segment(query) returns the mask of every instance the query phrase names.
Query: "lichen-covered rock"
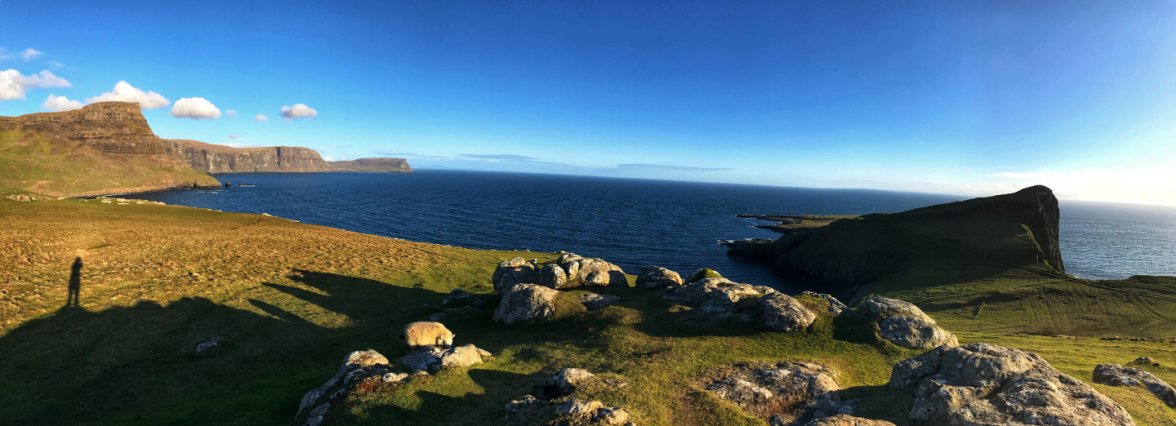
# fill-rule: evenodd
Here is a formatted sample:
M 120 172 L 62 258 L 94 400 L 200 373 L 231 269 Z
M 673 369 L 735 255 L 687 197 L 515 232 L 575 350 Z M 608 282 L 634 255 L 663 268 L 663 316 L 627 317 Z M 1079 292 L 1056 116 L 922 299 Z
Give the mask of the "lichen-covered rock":
M 773 293 L 760 298 L 761 310 L 761 318 L 764 325 L 773 330 L 786 332 L 790 331 L 805 330 L 818 316 L 802 304 L 790 296 L 780 293 Z
M 829 303 L 828 311 L 834 316 L 837 316 L 847 309 L 847 305 L 828 293 L 818 293 L 806 290 L 799 294 L 821 299 Z
M 398 362 L 413 371 L 423 371 L 431 373 L 446 367 L 467 367 L 481 363 L 492 355 L 491 353 L 479 348 L 472 344 L 446 349 L 435 347 L 425 347 L 415 350 L 400 358 Z
M 615 303 L 621 299 L 612 295 L 604 295 L 593 293 L 584 293 L 577 296 L 577 300 L 585 306 L 589 310 L 595 310 L 604 308 Z
M 844 414 L 837 414 L 832 416 L 815 419 L 805 424 L 805 426 L 895 426 L 894 423 L 884 420 L 870 419 Z
M 686 284 L 692 283 L 700 281 L 704 279 L 713 278 L 720 279 L 724 278 L 720 273 L 712 269 L 708 268 L 700 268 L 691 274 L 685 281 Z
M 544 392 L 550 397 L 557 397 L 571 394 L 580 386 L 597 378 L 594 374 L 586 370 L 578 368 L 563 368 L 546 381 Z
M 307 392 L 301 399 L 294 423 L 309 426 L 321 425 L 330 409 L 332 403 L 346 396 L 359 384 L 369 380 L 388 381 L 383 378 L 391 374 L 395 378 L 387 359 L 383 355 L 373 350 L 369 349 L 349 353 L 344 359 L 337 373 L 320 386 Z M 391 382 L 403 381 L 402 377 Z
M 564 253 L 555 261 L 566 273 L 568 282 L 567 286 L 572 287 L 584 285 L 627 287 L 628 283 L 621 267 L 598 258 L 587 258 L 571 253 Z
M 1133 419 L 1122 407 L 1085 384 L 1058 371 L 1037 355 L 1016 349 L 980 343 L 957 347 L 940 347 L 923 355 L 906 360 L 894 366 L 888 387 L 901 392 L 910 392 L 914 400 L 907 414 L 911 420 L 920 424 L 957 425 L 1134 425 Z
M 957 346 L 958 341 L 955 335 L 937 325 L 935 321 L 915 305 L 901 300 L 874 295 L 865 301 L 859 309 L 872 319 L 879 337 L 897 345 L 911 349 L 931 349 L 942 345 Z
M 1113 386 L 1124 386 L 1143 387 L 1153 394 L 1169 407 L 1176 408 L 1176 389 L 1161 379 L 1146 371 L 1140 369 L 1113 364 L 1100 364 L 1095 367 L 1093 374 L 1093 382 Z
M 663 267 L 651 266 L 647 266 L 642 268 L 636 279 L 636 286 L 643 288 L 651 288 L 656 289 L 681 286 L 684 282 L 680 275 L 676 272 Z
M 741 364 L 707 384 L 706 389 L 721 398 L 731 401 L 753 415 L 776 424 L 801 424 L 809 420 L 834 414 L 840 400 L 839 391 L 840 387 L 834 378 L 836 372 L 819 364 L 796 362 L 775 364 Z
M 752 285 L 733 282 L 724 278 L 707 278 L 668 290 L 662 297 L 667 300 L 689 306 L 703 313 L 716 318 L 722 318 L 734 313 L 737 303 L 744 299 L 762 297 L 764 293 Z
M 518 284 L 507 290 L 493 316 L 494 321 L 506 324 L 513 324 L 521 322 L 552 318 L 557 312 L 556 301 L 560 294 L 557 290 L 534 284 Z
M 555 289 L 561 289 L 569 286 L 567 276 L 563 268 L 556 264 L 546 264 L 539 270 L 536 283 L 542 285 Z
M 492 276 L 492 284 L 496 292 L 501 293 L 509 289 L 517 284 L 534 283 L 537 281 L 538 275 L 535 265 L 529 261 L 521 257 L 516 257 L 511 259 L 501 262 L 495 270 Z

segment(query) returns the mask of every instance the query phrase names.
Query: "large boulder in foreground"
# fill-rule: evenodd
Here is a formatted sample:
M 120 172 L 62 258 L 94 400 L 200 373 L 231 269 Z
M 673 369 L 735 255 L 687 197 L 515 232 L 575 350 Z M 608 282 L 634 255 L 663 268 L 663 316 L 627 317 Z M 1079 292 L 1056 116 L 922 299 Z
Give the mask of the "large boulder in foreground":
M 1093 374 L 1093 382 L 1113 386 L 1131 386 L 1144 388 L 1153 394 L 1169 407 L 1176 408 L 1176 389 L 1159 378 L 1146 371 L 1140 369 L 1113 364 L 1100 364 L 1095 367 Z
M 941 347 L 922 355 L 908 359 L 894 366 L 888 386 L 899 392 L 909 392 L 913 401 L 908 413 L 908 418 L 917 424 L 958 425 L 1134 425 L 1131 416 L 1119 405 L 1082 382 L 1056 370 L 1038 355 L 1012 348 L 980 343 L 953 348 Z
M 550 288 L 534 284 L 518 284 L 507 290 L 493 316 L 494 321 L 506 324 L 512 324 L 530 321 L 549 319 L 555 317 L 560 307 L 559 299 L 562 292 Z
M 837 287 L 835 292 L 855 286 L 908 275 L 917 270 L 920 278 L 952 283 L 971 277 L 992 275 L 1016 267 L 1044 264 L 1058 272 L 1065 272 L 1059 245 L 1059 211 L 1057 199 L 1048 187 L 1033 186 L 1014 193 L 926 207 L 894 214 L 872 214 L 861 217 L 837 220 L 824 227 L 792 229 L 774 241 L 735 242 L 728 245 L 730 255 L 758 260 L 771 265 L 774 273 L 789 280 L 820 283 Z
M 939 326 L 934 320 L 915 305 L 901 300 L 874 295 L 865 301 L 858 309 L 858 314 L 865 316 L 874 324 L 875 330 L 879 337 L 900 346 L 911 349 L 931 349 L 942 345 L 953 346 L 958 346 L 958 341 L 955 335 Z
M 720 398 L 731 401 L 748 412 L 773 424 L 802 424 L 806 421 L 833 415 L 838 408 L 840 387 L 834 377 L 836 373 L 823 365 L 799 362 L 788 362 L 776 364 L 738 364 L 705 385 L 705 389 Z

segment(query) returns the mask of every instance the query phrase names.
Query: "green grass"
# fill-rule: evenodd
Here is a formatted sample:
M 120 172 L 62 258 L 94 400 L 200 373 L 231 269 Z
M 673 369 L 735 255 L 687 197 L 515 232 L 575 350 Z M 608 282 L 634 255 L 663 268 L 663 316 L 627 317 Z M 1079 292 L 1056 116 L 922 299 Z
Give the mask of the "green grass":
M 465 288 L 487 301 L 490 308 L 446 311 L 443 322 L 456 333 L 456 344 L 473 343 L 496 354 L 489 362 L 467 369 L 452 369 L 402 385 L 378 387 L 354 394 L 331 414 L 333 424 L 497 424 L 508 401 L 523 396 L 560 367 L 578 367 L 624 379 L 629 385 L 613 391 L 592 390 L 586 395 L 629 410 L 638 424 L 764 424 L 701 389 L 710 370 L 735 362 L 813 361 L 833 367 L 847 397 L 861 399 L 858 414 L 904 424 L 905 412 L 882 388 L 894 363 L 917 353 L 874 340 L 850 319 L 834 321 L 823 313 L 809 333 L 775 333 L 737 322 L 704 323 L 662 301 L 655 290 L 600 288 L 623 299 L 616 305 L 591 313 L 569 309 L 556 321 L 508 326 L 490 320 L 497 299 L 488 281 L 497 262 L 515 256 L 548 260 L 553 254 L 483 251 L 408 242 L 292 222 L 279 218 L 167 206 L 102 204 L 94 200 L 0 202 L 0 354 L 0 418 L 15 424 L 286 424 L 293 418 L 301 395 L 333 375 L 344 354 L 372 347 L 392 359 L 406 353 L 398 335 L 405 324 L 441 311 L 440 302 L 452 288 Z M 1168 366 L 1176 365 L 1172 344 L 1155 341 L 1102 341 L 1092 337 L 1064 338 L 1030 335 L 1013 303 L 984 298 L 984 311 L 975 319 L 974 297 L 1020 289 L 1067 285 L 1049 278 L 1014 275 L 999 279 L 903 295 L 916 299 L 965 341 L 988 341 L 1033 350 L 1067 373 L 1087 381 L 1094 362 L 1126 362 L 1144 354 Z M 1096 387 L 1121 403 L 1143 424 L 1171 424 L 1176 414 L 1136 390 Z M 1132 314 L 1120 305 L 1124 292 L 1103 289 L 1102 303 L 1127 316 L 1104 329 L 1135 336 L 1135 324 L 1150 317 Z M 63 309 L 71 261 L 83 257 L 81 309 Z M 1078 315 L 1095 304 L 1072 310 L 1050 309 L 1056 324 L 1085 327 Z M 196 355 L 194 345 L 214 336 L 224 337 L 222 348 Z M 1155 337 L 1171 330 L 1158 320 L 1139 331 Z M 826 312 L 823 300 L 802 297 L 817 312 Z M 1161 368 L 1154 373 L 1175 383 L 1174 370 Z M 1075 298 L 1100 289 L 1073 287 Z M 1155 302 L 1149 309 L 1172 311 L 1168 305 Z M 1145 290 L 1163 293 L 1163 284 Z

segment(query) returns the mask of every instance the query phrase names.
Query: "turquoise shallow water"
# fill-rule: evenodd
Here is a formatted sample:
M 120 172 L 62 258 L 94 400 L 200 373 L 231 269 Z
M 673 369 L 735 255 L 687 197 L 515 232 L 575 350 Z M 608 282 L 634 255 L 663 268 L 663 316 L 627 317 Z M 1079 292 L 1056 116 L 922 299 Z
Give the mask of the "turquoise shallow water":
M 266 213 L 307 222 L 417 241 L 480 248 L 568 251 L 612 260 L 631 272 L 651 263 L 686 272 L 703 266 L 717 269 L 735 280 L 782 285 L 763 265 L 727 257 L 719 240 L 753 238 L 774 238 L 777 234 L 753 227 L 760 221 L 736 218 L 738 213 L 821 214 L 857 214 L 898 211 L 960 199 L 955 196 L 864 190 L 835 190 L 506 173 L 422 170 L 412 174 L 329 173 L 321 174 L 241 174 L 217 176 L 223 181 L 251 185 L 213 191 L 175 191 L 146 194 L 145 198 L 176 204 L 243 212 Z M 1069 273 L 1094 278 L 1114 278 L 1144 273 L 1176 275 L 1176 210 L 1083 203 L 1062 203 L 1061 235 L 1063 254 Z

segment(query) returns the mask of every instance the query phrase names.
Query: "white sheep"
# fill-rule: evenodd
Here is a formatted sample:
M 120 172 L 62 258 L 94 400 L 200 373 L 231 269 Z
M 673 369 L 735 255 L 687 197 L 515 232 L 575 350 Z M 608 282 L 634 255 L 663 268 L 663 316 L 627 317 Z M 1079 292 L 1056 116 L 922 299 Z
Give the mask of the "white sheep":
M 421 321 L 411 323 L 406 326 L 402 335 L 410 349 L 414 349 L 419 347 L 434 346 L 451 347 L 455 335 L 442 324 L 438 322 Z

